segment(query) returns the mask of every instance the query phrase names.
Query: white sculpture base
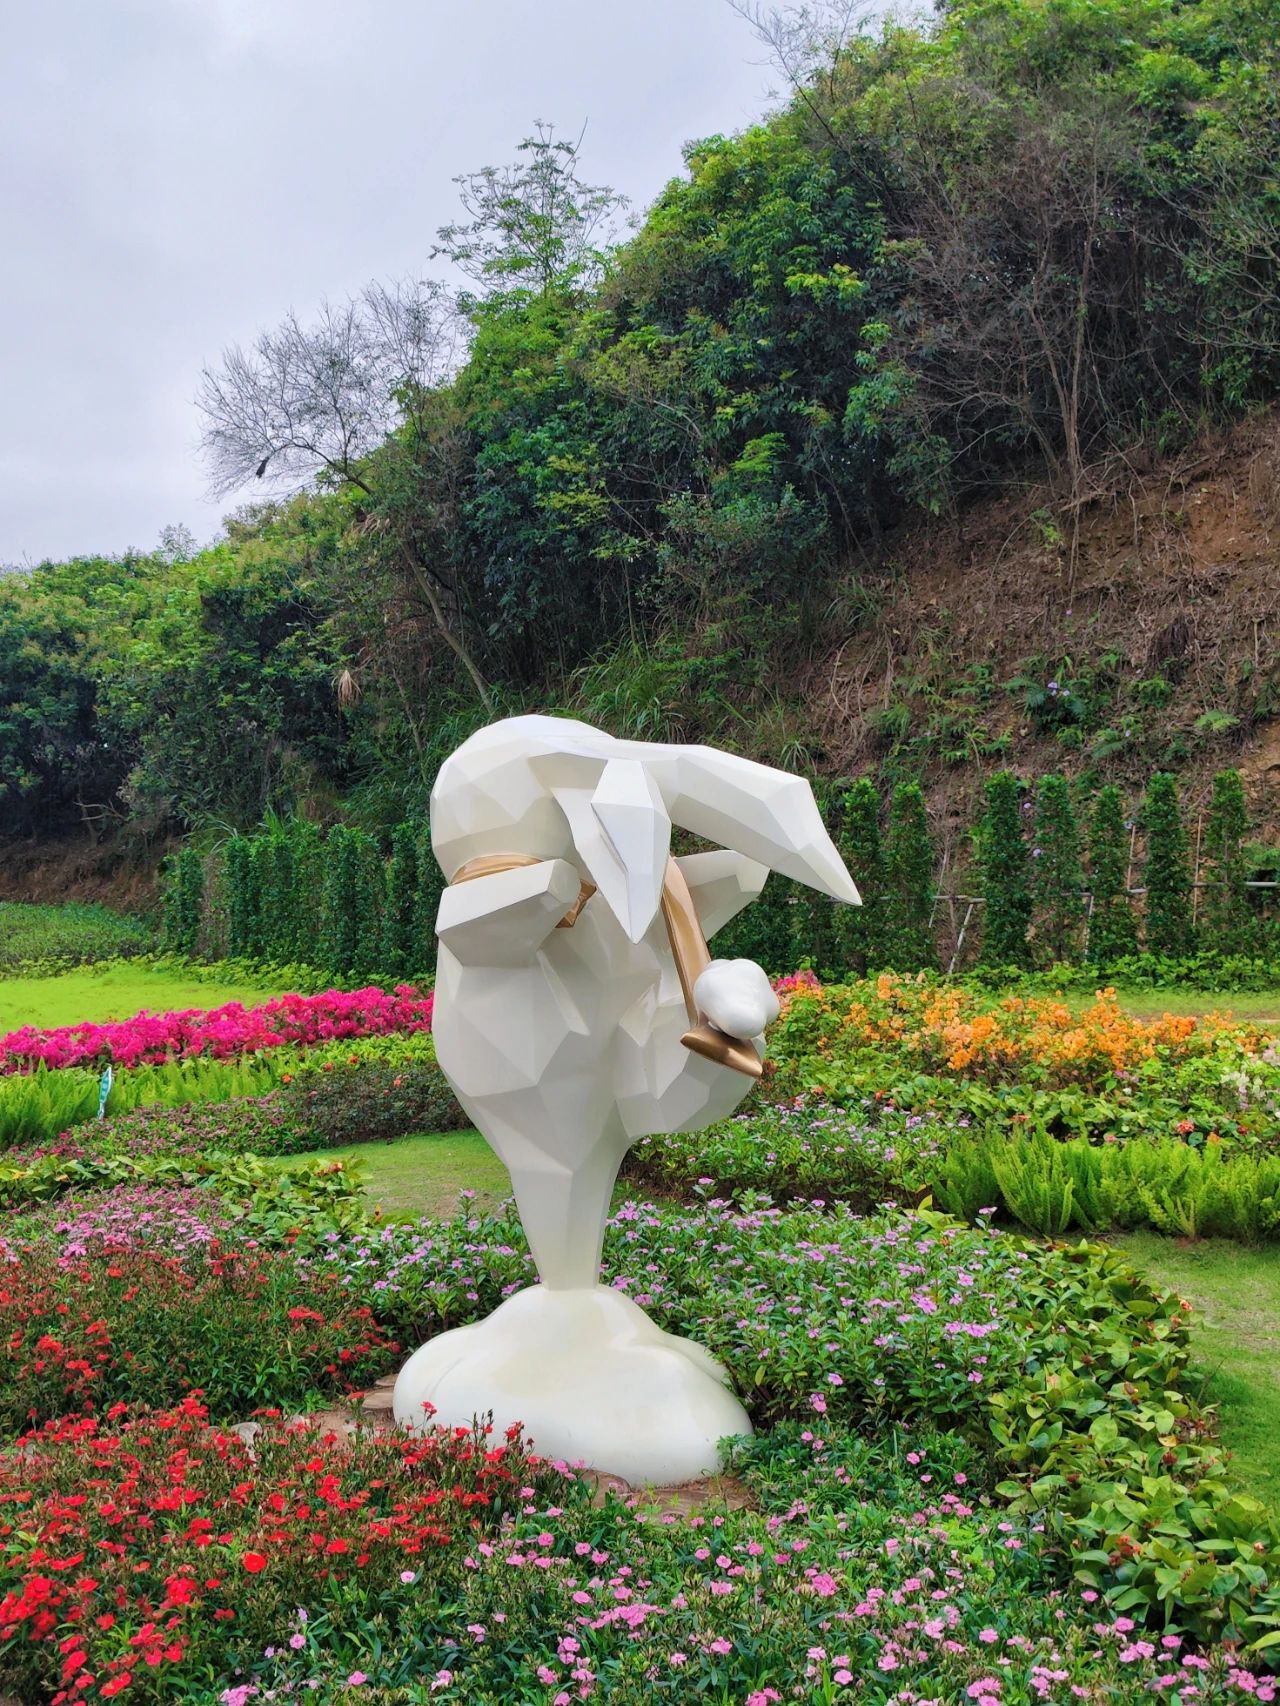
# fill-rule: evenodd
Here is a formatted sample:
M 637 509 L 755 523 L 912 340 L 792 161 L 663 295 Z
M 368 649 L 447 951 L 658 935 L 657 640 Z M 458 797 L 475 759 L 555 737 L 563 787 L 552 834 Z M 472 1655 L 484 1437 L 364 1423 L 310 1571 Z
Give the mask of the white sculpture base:
M 752 1433 L 749 1418 L 730 1388 L 725 1370 L 703 1347 L 659 1329 L 636 1303 L 612 1288 L 550 1289 L 537 1284 L 512 1296 L 482 1322 L 444 1333 L 418 1349 L 401 1370 L 393 1394 L 394 1416 L 402 1427 L 421 1426 L 426 1401 L 434 1406 L 433 1425 L 469 1425 L 474 1417 L 491 1411 L 498 1429 L 521 1422 L 540 1457 L 584 1464 L 638 1485 L 667 1485 L 711 1475 L 720 1469 L 719 1439 Z

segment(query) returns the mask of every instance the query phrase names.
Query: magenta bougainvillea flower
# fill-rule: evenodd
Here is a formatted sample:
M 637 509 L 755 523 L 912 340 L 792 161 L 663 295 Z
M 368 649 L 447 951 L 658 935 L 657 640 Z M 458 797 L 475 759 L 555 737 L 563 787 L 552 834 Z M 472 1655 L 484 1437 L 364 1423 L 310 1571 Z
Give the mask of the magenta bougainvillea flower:
M 375 986 L 348 992 L 333 990 L 313 995 L 284 994 L 250 1009 L 235 1001 L 211 1010 L 192 1009 L 155 1014 L 144 1011 L 127 1020 L 43 1030 L 25 1026 L 0 1038 L 0 1074 L 95 1064 L 109 1054 L 116 1067 L 131 1067 L 199 1057 L 227 1059 L 282 1045 L 306 1045 L 430 1029 L 433 997 L 403 983 L 389 992 Z

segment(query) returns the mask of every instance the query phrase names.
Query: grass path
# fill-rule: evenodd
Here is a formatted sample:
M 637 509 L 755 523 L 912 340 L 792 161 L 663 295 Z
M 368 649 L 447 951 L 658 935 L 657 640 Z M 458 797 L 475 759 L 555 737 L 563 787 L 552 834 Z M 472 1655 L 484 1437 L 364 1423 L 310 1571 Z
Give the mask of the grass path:
M 1196 1311 L 1194 1368 L 1204 1381 L 1201 1396 L 1218 1405 L 1222 1437 L 1245 1484 L 1258 1496 L 1280 1504 L 1280 1248 L 1249 1249 L 1223 1239 L 1183 1243 L 1152 1233 L 1132 1233 L 1116 1240 L 1152 1278 L 1190 1300 Z
M 208 1009 L 234 1000 L 253 1007 L 279 991 L 252 985 L 208 982 L 139 965 L 126 964 L 95 971 L 91 967 L 43 978 L 0 979 L 0 1035 L 26 1025 L 49 1028 L 127 1019 L 144 1009 L 157 1012 L 175 1009 Z

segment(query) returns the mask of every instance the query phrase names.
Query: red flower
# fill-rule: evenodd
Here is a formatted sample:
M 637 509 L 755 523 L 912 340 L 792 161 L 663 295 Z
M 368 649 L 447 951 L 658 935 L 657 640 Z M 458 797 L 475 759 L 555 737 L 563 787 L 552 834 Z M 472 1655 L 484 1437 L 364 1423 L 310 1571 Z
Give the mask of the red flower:
M 245 1570 L 252 1574 L 260 1573 L 266 1566 L 268 1561 L 265 1555 L 256 1551 L 249 1551 L 244 1554 L 241 1561 Z

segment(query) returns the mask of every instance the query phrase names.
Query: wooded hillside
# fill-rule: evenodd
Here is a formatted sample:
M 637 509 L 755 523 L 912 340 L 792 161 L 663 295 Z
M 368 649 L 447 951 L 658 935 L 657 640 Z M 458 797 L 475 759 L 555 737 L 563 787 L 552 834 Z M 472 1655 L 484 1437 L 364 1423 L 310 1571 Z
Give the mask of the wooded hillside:
M 237 512 L 209 550 L 175 536 L 153 554 L 52 564 L 0 579 L 0 835 L 19 841 L 252 826 L 274 811 L 381 828 L 422 811 L 438 761 L 473 726 L 505 711 L 559 706 L 625 734 L 703 738 L 816 772 L 924 780 L 944 835 L 966 831 L 983 774 L 1004 765 L 1138 785 L 1158 766 L 1184 770 L 1193 792 L 1212 769 L 1240 763 L 1259 819 L 1274 819 L 1280 759 L 1274 520 L 1278 443 L 1270 408 L 1280 367 L 1280 3 L 1269 0 L 963 0 L 926 25 L 822 43 L 777 20 L 773 41 L 794 88 L 779 110 L 741 135 L 691 144 L 685 169 L 619 246 L 617 198 L 589 181 L 577 148 L 540 129 L 510 165 L 460 179 L 461 214 L 436 240 L 470 282 L 460 299 L 431 280 L 378 287 L 210 363 L 201 400 L 210 468 L 229 494 L 276 494 Z

